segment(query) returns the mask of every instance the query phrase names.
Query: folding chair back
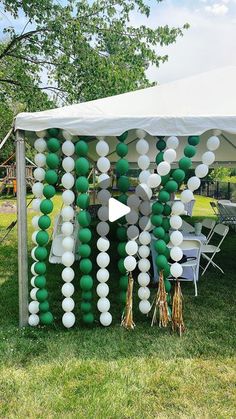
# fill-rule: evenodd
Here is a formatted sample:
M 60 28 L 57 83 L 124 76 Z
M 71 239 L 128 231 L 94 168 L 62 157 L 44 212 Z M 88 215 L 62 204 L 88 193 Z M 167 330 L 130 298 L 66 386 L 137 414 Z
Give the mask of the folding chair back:
M 228 233 L 229 229 L 229 227 L 223 224 L 217 224 L 214 228 L 211 235 L 207 245 L 203 245 L 202 250 L 202 254 L 203 258 L 207 259 L 208 262 L 203 270 L 202 275 L 205 273 L 209 265 L 211 264 L 216 268 L 217 268 L 223 273 L 224 273 L 223 269 L 214 262 L 213 260 L 216 254 L 220 252 L 222 243 Z M 213 238 L 215 235 L 220 236 L 220 240 L 218 244 L 214 243 L 211 243 Z
M 183 241 L 179 246 L 183 251 L 186 250 L 197 250 L 197 255 L 196 260 L 197 264 L 200 259 L 201 253 L 200 251 L 201 247 L 202 244 L 200 240 L 194 239 L 192 240 L 183 240 Z
M 211 201 L 210 204 L 214 213 L 218 218 L 219 216 L 219 212 L 217 204 L 213 201 Z
M 216 222 L 215 220 L 208 218 L 207 218 L 202 221 L 202 227 L 206 229 L 207 231 L 208 229 L 208 234 L 206 235 L 207 239 L 207 243 L 210 238 L 212 232 L 215 226 Z
M 228 233 L 229 229 L 229 227 L 227 225 L 223 224 L 217 224 L 212 231 L 212 232 L 208 240 L 208 244 L 210 242 L 215 234 L 221 237 L 221 238 L 217 246 L 219 248 L 224 239 Z

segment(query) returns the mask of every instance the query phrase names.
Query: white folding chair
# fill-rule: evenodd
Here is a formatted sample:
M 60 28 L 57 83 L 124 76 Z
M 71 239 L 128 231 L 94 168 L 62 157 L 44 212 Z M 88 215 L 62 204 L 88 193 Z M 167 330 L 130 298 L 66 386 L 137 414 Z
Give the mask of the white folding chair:
M 207 236 L 206 234 L 207 242 L 207 244 L 210 239 L 212 233 L 216 223 L 216 221 L 212 219 L 208 218 L 207 218 L 202 221 L 202 227 L 206 229 L 208 232 Z
M 196 239 L 192 240 L 185 239 L 179 247 L 184 251 L 189 251 L 193 250 L 195 254 L 195 256 L 191 257 L 192 256 L 187 256 L 187 261 L 183 263 L 181 263 L 181 265 L 184 269 L 186 267 L 191 268 L 193 276 L 192 280 L 194 284 L 195 292 L 195 296 L 197 296 L 198 295 L 197 284 L 199 272 L 201 249 L 202 244 L 201 241 L 197 240 Z M 191 281 L 187 278 L 179 277 L 178 280 L 183 281 Z M 176 280 L 175 278 L 171 277 L 170 276 L 169 280 Z
M 211 263 L 215 268 L 219 269 L 223 274 L 224 272 L 213 260 L 216 254 L 220 252 L 221 250 L 220 246 L 228 233 L 229 229 L 229 227 L 223 224 L 217 224 L 214 228 L 210 237 L 208 244 L 202 246 L 202 250 L 201 248 L 203 258 L 207 259 L 208 262 L 204 269 L 201 275 L 205 275 L 204 274 Z M 212 240 L 215 235 L 216 235 L 220 236 L 220 240 L 218 244 L 218 245 L 213 244 L 209 244 Z

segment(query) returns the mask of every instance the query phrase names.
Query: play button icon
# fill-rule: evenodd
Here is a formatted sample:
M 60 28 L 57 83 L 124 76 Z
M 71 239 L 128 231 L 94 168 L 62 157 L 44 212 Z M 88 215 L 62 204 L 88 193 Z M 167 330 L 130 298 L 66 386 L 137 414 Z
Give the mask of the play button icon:
M 116 221 L 117 220 L 130 213 L 131 212 L 131 208 L 124 204 L 113 198 L 110 198 L 108 202 L 108 213 L 109 221 L 112 222 Z

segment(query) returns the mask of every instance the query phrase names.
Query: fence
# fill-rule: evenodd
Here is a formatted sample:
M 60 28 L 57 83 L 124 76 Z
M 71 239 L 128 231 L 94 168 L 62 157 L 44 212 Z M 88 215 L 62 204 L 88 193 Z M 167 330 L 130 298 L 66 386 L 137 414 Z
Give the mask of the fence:
M 224 182 L 217 182 L 207 181 L 202 180 L 200 188 L 195 192 L 196 194 L 200 195 L 217 199 L 227 199 L 233 201 L 231 202 L 236 202 L 236 183 Z

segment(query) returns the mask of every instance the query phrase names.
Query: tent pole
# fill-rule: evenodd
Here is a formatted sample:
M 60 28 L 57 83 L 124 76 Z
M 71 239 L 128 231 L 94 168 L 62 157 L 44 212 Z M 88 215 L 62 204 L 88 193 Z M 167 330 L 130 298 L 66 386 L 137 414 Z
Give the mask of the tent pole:
M 27 243 L 27 218 L 26 195 L 25 151 L 24 132 L 17 129 L 16 134 L 16 166 L 17 188 L 17 214 L 18 224 L 17 222 L 18 230 L 18 278 L 19 300 L 19 326 L 22 327 L 28 325 L 28 266 Z
M 94 163 L 93 170 L 93 202 L 94 206 L 96 202 L 96 188 L 95 190 L 96 182 L 96 166 Z

